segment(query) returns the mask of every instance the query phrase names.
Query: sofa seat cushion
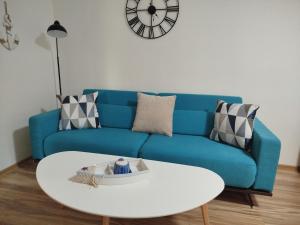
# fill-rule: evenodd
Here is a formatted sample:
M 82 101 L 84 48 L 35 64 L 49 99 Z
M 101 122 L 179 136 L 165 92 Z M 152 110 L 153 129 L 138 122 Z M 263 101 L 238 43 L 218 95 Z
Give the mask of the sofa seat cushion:
M 256 164 L 252 157 L 245 152 L 237 148 L 215 142 L 205 137 L 197 136 L 174 134 L 172 138 L 160 135 L 151 135 L 147 142 L 145 143 L 140 152 L 140 157 L 147 159 L 156 160 L 202 167 L 209 169 L 220 175 L 228 186 L 233 186 L 243 188 L 248 188 L 254 183 L 256 174 Z
M 141 147 L 145 142 L 149 135 L 145 133 L 132 132 L 132 131 L 127 129 L 111 128 L 100 128 L 98 129 L 88 129 L 65 131 L 58 132 L 49 136 L 45 139 L 44 146 L 44 151 L 45 155 L 49 155 L 57 152 L 64 151 L 76 150 L 97 153 L 134 157 L 138 157 L 138 152 Z

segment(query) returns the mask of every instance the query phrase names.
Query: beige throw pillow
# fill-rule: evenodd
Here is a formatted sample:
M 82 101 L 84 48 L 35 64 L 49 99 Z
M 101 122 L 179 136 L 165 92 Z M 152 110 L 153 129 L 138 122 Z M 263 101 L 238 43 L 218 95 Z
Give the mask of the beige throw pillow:
M 147 95 L 142 93 L 138 93 L 138 101 L 135 119 L 134 124 L 132 130 L 135 131 L 154 133 L 164 134 L 165 135 L 172 136 L 173 128 L 173 115 L 176 98 L 176 96 L 157 96 Z

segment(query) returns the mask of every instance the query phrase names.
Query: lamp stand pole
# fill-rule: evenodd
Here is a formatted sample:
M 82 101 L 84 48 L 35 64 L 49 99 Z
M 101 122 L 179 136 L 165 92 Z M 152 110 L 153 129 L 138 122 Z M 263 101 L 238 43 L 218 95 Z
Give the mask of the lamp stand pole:
M 60 67 L 59 59 L 58 44 L 58 38 L 56 38 L 56 47 L 57 59 L 58 71 L 59 85 L 59 92 L 61 96 L 62 94 L 61 82 Z

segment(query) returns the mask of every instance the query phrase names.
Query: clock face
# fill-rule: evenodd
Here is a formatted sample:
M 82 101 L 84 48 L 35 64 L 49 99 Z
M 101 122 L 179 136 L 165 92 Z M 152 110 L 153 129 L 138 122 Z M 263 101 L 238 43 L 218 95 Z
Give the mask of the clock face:
M 179 0 L 127 0 L 126 13 L 127 20 L 129 25 L 134 32 L 140 36 L 144 38 L 150 39 L 154 39 L 162 36 L 168 33 L 172 29 L 175 24 L 178 17 L 179 11 Z

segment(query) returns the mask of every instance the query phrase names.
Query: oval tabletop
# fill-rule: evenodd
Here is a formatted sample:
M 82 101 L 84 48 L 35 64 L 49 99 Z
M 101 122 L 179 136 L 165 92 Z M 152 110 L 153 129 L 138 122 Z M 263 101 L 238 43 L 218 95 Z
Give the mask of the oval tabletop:
M 44 192 L 53 199 L 63 205 L 79 211 L 95 215 L 119 218 L 148 218 L 172 215 L 184 212 L 198 207 L 212 200 L 221 193 L 224 188 L 224 183 L 221 177 L 212 171 L 203 168 L 163 162 L 149 160 L 145 160 L 146 165 L 148 166 L 151 174 L 149 179 L 136 183 L 131 184 L 110 186 L 100 185 L 96 188 L 83 184 L 75 183 L 69 180 L 82 167 L 101 163 L 116 160 L 118 156 L 79 152 L 72 151 L 58 153 L 48 156 L 39 162 L 36 173 L 38 183 Z

